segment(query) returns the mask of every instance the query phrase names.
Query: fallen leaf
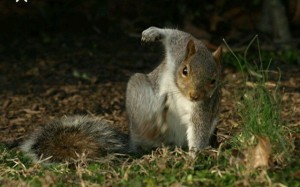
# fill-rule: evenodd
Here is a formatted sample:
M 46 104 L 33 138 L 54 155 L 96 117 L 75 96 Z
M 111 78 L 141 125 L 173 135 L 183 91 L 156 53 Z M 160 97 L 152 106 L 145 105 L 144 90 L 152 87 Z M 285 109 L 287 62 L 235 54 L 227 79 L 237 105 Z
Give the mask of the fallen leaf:
M 3 103 L 2 108 L 5 109 L 13 102 L 9 99 L 8 99 Z
M 236 122 L 230 119 L 227 121 L 230 123 L 231 127 L 236 128 L 240 125 Z
M 278 85 L 276 83 L 268 81 L 269 82 L 265 82 L 265 86 L 268 88 L 274 88 Z
M 17 118 L 10 120 L 10 124 L 21 124 L 27 121 L 26 120 L 25 118 L 18 117 L 20 118 Z
M 247 87 L 252 88 L 253 88 L 257 87 L 257 84 L 249 81 L 247 81 L 246 84 Z
M 268 137 L 257 136 L 258 142 L 257 146 L 248 148 L 245 152 L 246 160 L 246 166 L 249 168 L 255 168 L 253 169 L 260 167 L 268 167 L 269 165 L 269 161 L 271 153 L 271 145 L 270 141 Z
M 295 78 L 291 77 L 289 80 L 289 82 L 290 86 L 295 87 L 297 87 L 297 82 L 296 84 Z
M 19 111 L 22 111 L 29 114 L 39 114 L 40 112 L 41 111 L 37 111 L 29 109 L 23 109 Z

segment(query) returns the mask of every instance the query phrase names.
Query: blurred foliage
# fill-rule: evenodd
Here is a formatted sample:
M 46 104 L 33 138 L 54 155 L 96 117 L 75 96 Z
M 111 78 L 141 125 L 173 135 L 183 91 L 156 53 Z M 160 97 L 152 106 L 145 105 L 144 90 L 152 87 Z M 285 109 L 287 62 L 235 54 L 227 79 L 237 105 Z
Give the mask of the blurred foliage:
M 90 26 L 96 26 L 104 30 L 108 30 L 123 26 L 129 29 L 134 29 L 139 31 L 150 25 L 165 26 L 182 27 L 187 20 L 192 22 L 197 26 L 211 32 L 224 36 L 229 34 L 234 29 L 250 30 L 255 31 L 255 25 L 259 18 L 262 2 L 262 0 L 243 1 L 233 0 L 216 0 L 212 1 L 204 0 L 199 1 L 194 0 L 188 1 L 180 0 L 176 1 L 166 0 L 157 1 L 143 0 L 125 0 L 121 1 L 115 0 L 105 0 L 101 1 L 93 0 L 66 0 L 62 1 L 54 0 L 30 0 L 26 3 L 20 0 L 17 4 L 15 1 L 5 1 L 0 3 L 0 21 L 5 24 L 10 31 L 17 32 L 21 27 L 24 32 L 28 31 L 29 33 L 35 30 L 57 31 L 62 30 L 76 32 L 91 30 Z M 293 10 L 289 7 L 295 0 L 290 3 L 285 2 L 291 20 L 293 18 Z M 294 25 L 298 24 L 291 21 Z
M 27 39 L 30 37 L 41 37 L 43 41 L 49 42 L 49 34 L 53 34 L 56 36 L 67 37 L 78 34 L 86 36 L 109 33 L 111 35 L 122 33 L 137 35 L 144 29 L 152 25 L 160 27 L 173 27 L 183 29 L 200 38 L 205 38 L 212 43 L 221 43 L 221 39 L 225 38 L 235 43 L 242 43 L 246 37 L 253 37 L 256 33 L 266 37 L 265 41 L 272 41 L 272 33 L 261 33 L 257 27 L 261 17 L 261 12 L 263 0 L 240 1 L 236 0 L 216 0 L 212 1 L 204 0 L 193 0 L 189 1 L 181 0 L 174 1 L 168 0 L 155 1 L 145 0 L 70 0 L 58 1 L 60 0 L 28 0 L 27 3 L 21 0 L 17 3 L 13 0 L 8 1 L 4 1 L 0 3 L 0 22 L 2 26 L 0 32 L 0 43 L 10 45 L 16 41 L 15 37 L 20 40 Z M 286 9 L 292 33 L 295 38 L 299 37 L 300 29 L 299 24 L 300 20 L 297 16 L 299 11 L 295 5 L 299 0 L 283 1 L 283 3 Z
M 20 0 L 17 4 L 15 1 L 5 1 L 0 3 L 0 22 L 13 23 L 15 28 L 21 27 L 25 20 L 41 26 L 37 29 L 53 29 L 59 27 L 59 29 L 68 29 L 70 25 L 78 26 L 76 30 L 81 31 L 86 29 L 85 24 L 97 25 L 102 28 L 107 29 L 111 27 L 126 24 L 136 27 L 140 27 L 144 28 L 150 25 L 154 24 L 158 26 L 175 26 L 179 27 L 183 25 L 185 20 L 189 20 L 198 26 L 209 30 L 223 32 L 232 26 L 239 28 L 242 27 L 255 29 L 253 25 L 259 16 L 261 10 L 262 0 L 243 1 L 233 0 L 220 0 L 210 1 L 206 0 L 198 1 L 194 0 L 188 1 L 180 0 L 176 1 L 166 0 L 157 1 L 143 0 L 125 0 L 121 1 L 115 0 L 105 0 L 101 1 L 93 0 L 67 0 L 63 1 L 55 0 L 30 0 L 26 3 Z M 216 28 L 212 28 L 212 22 L 216 21 L 221 23 Z M 244 21 L 243 24 L 236 24 L 247 18 L 249 22 Z M 285 2 L 287 9 L 291 3 Z M 289 12 L 290 16 L 292 20 L 293 13 Z

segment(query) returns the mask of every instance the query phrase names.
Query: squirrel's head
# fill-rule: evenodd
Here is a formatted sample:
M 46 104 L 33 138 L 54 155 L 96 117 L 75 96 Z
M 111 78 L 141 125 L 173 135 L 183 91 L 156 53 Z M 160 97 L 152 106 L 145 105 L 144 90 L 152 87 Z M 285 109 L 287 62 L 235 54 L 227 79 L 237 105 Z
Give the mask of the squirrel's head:
M 176 74 L 176 83 L 181 92 L 190 100 L 193 101 L 204 100 L 210 98 L 214 93 L 218 92 L 218 85 L 220 84 L 221 70 L 221 56 L 222 50 L 220 46 L 215 52 L 211 53 L 202 43 L 198 43 L 199 41 L 195 44 L 194 40 L 190 39 L 186 47 L 186 55 L 182 63 L 180 64 Z

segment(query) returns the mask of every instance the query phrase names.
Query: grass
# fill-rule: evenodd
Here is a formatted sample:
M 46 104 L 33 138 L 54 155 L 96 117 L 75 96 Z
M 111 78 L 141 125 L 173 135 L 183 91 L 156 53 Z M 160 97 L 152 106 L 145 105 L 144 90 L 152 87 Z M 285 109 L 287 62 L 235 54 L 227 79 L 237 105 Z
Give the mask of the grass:
M 231 51 L 236 60 L 236 66 L 242 72 L 243 78 L 243 85 L 238 96 L 241 98 L 237 103 L 237 111 L 241 119 L 243 126 L 242 131 L 233 138 L 237 141 L 238 146 L 243 146 L 247 145 L 246 141 L 250 139 L 251 136 L 255 135 L 259 135 L 270 138 L 271 143 L 273 146 L 276 153 L 284 153 L 288 155 L 291 146 L 290 141 L 287 136 L 288 132 L 282 121 L 280 116 L 281 106 L 281 97 L 279 88 L 281 73 L 278 69 L 277 76 L 277 83 L 270 86 L 268 86 L 269 80 L 269 74 L 272 73 L 269 69 L 272 60 L 265 61 L 264 63 L 259 46 L 259 40 L 257 36 L 255 36 L 246 49 L 242 58 Z M 247 55 L 250 48 L 256 41 L 257 45 L 257 59 L 253 59 L 252 63 L 247 60 Z
M 150 154 L 139 157 L 124 155 L 112 155 L 96 160 L 91 161 L 82 156 L 72 164 L 65 163 L 61 164 L 34 164 L 18 150 L 10 150 L 0 145 L 0 186 L 96 186 L 100 185 L 107 186 L 209 186 L 299 186 L 300 164 L 296 150 L 293 150 L 293 144 L 289 136 L 289 132 L 280 116 L 281 98 L 278 84 L 268 88 L 269 67 L 270 61 L 264 64 L 263 58 L 258 50 L 257 61 L 247 58 L 248 52 L 255 41 L 259 44 L 257 38 L 253 38 L 244 54 L 238 54 L 232 53 L 230 58 L 234 58 L 237 68 L 242 72 L 243 83 L 236 95 L 237 101 L 237 112 L 240 118 L 241 129 L 229 141 L 222 143 L 218 149 L 207 149 L 202 151 L 196 159 L 191 158 L 188 153 L 180 149 L 170 150 L 166 147 L 155 150 Z M 254 145 L 256 141 L 252 141 L 255 136 L 269 137 L 272 146 L 271 163 L 269 167 L 260 167 L 250 171 L 244 163 L 243 157 L 236 155 L 245 154 L 245 150 Z M 279 76 L 277 82 L 281 82 Z
M 135 158 L 128 156 L 125 157 L 112 155 L 102 160 L 89 162 L 85 160 L 78 160 L 75 165 L 59 164 L 53 164 L 49 165 L 43 164 L 31 164 L 22 154 L 12 151 L 8 151 L 1 147 L 1 157 L 4 158 L 0 166 L 1 170 L 0 182 L 1 186 L 10 186 L 13 184 L 35 186 L 53 185 L 58 186 L 89 186 L 101 184 L 105 186 L 177 186 L 183 185 L 188 186 L 230 186 L 246 184 L 265 186 L 269 185 L 269 178 L 271 178 L 271 184 L 280 183 L 290 186 L 297 186 L 297 182 L 293 178 L 293 173 L 300 170 L 299 161 L 295 160 L 290 164 L 295 164 L 292 171 L 288 166 L 281 171 L 260 169 L 250 174 L 245 174 L 242 167 L 230 165 L 229 160 L 232 156 L 230 150 L 223 150 L 218 153 L 215 151 L 205 151 L 198 156 L 197 159 L 193 159 L 185 152 L 179 149 L 171 151 L 166 148 L 162 148 L 157 150 L 150 155 L 146 155 L 140 158 Z
M 39 165 L 31 164 L 19 153 L 8 152 L 2 147 L 2 157 L 5 156 L 3 164 L 1 163 L 2 172 L 0 180 L 2 185 L 6 184 L 10 184 L 14 182 L 19 183 L 25 182 L 32 186 L 41 186 L 52 182 L 57 186 L 64 186 L 77 185 L 88 186 L 98 184 L 128 186 L 158 186 L 156 185 L 167 186 L 181 184 L 189 186 L 221 186 L 225 185 L 232 186 L 236 181 L 235 176 L 229 173 L 224 173 L 219 167 L 225 167 L 218 164 L 218 159 L 215 158 L 216 152 L 204 153 L 200 154 L 197 159 L 193 159 L 185 152 L 180 149 L 171 151 L 166 148 L 158 149 L 150 155 L 146 155 L 138 159 L 126 156 L 126 158 L 111 156 L 102 160 L 95 161 L 88 163 L 84 160 L 79 160 L 75 163 L 75 167 L 71 165 L 62 164 L 48 165 Z M 21 159 L 12 160 L 9 158 L 17 158 Z M 6 181 L 8 178 L 10 181 Z

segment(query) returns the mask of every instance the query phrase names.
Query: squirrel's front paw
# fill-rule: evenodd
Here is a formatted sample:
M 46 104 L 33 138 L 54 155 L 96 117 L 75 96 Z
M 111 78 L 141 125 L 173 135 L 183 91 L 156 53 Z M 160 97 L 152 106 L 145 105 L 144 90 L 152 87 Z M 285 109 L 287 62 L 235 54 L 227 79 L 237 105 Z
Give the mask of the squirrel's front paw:
M 161 29 L 151 26 L 153 27 L 150 27 L 142 32 L 142 36 L 141 40 L 144 42 L 152 42 L 161 40 L 163 36 Z

